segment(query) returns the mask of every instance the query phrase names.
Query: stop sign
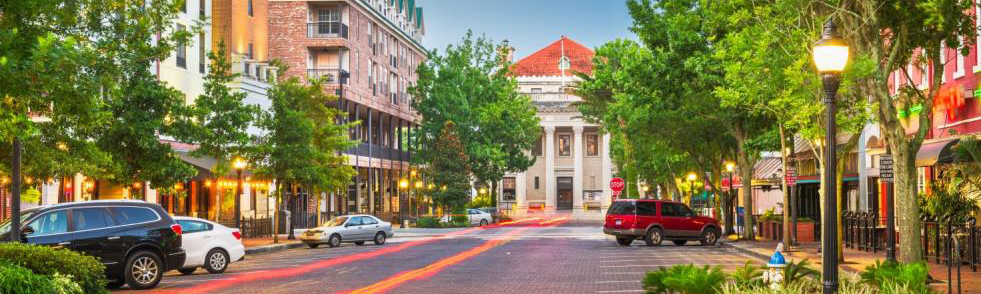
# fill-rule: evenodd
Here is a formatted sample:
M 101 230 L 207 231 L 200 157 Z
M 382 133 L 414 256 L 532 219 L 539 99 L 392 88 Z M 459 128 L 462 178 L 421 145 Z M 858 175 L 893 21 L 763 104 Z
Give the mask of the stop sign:
M 618 192 L 622 191 L 625 186 L 625 183 L 623 179 L 619 178 L 612 178 L 610 182 L 610 187 L 614 192 Z

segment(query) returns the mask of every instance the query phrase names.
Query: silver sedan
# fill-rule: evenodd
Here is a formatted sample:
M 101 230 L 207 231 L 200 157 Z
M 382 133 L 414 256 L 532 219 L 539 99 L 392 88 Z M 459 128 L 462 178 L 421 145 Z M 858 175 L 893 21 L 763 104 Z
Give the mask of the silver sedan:
M 362 245 L 367 241 L 373 241 L 376 245 L 380 245 L 384 244 L 387 238 L 391 238 L 393 235 L 391 223 L 383 221 L 371 215 L 350 215 L 346 216 L 339 216 L 329 221 L 322 226 L 308 230 L 298 237 L 311 248 L 316 248 L 321 244 L 326 244 L 330 247 L 335 247 L 339 246 L 341 242 L 351 242 L 357 245 Z

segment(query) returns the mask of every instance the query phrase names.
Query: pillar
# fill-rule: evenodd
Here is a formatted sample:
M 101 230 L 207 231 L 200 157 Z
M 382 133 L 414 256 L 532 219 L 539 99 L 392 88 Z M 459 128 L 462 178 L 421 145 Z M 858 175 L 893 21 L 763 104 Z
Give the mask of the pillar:
M 583 126 L 576 126 L 572 128 L 574 132 L 573 149 L 574 160 L 573 191 L 573 211 L 580 211 L 583 207 L 583 158 L 585 145 L 583 139 Z
M 602 158 L 602 176 L 603 182 L 599 184 L 603 187 L 602 206 L 603 211 L 610 206 L 612 199 L 612 191 L 609 186 L 609 183 L 612 178 L 612 162 L 610 154 L 610 136 L 608 133 L 602 135 L 602 144 L 600 145 Z
M 557 202 L 556 188 L 554 166 L 555 168 L 555 144 L 554 133 L 555 131 L 554 126 L 545 126 L 546 139 L 545 140 L 545 153 L 544 151 L 546 166 L 546 174 L 544 179 L 546 192 L 546 210 L 555 210 Z
M 516 198 L 516 202 L 513 207 L 514 212 L 522 214 L 526 212 L 528 207 L 527 198 L 527 175 L 524 171 L 516 175 L 515 178 L 516 190 L 515 188 Z

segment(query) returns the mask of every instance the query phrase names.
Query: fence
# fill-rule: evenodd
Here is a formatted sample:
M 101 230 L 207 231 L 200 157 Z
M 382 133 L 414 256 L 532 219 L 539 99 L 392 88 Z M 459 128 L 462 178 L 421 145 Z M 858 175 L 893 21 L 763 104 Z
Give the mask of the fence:
M 273 235 L 272 225 L 273 221 L 271 218 L 261 218 L 257 219 L 249 218 L 243 218 L 241 221 L 241 228 L 239 228 L 242 237 L 248 238 L 269 237 Z M 236 228 L 235 220 L 224 220 L 217 222 L 220 224 L 230 228 Z
M 981 260 L 981 255 L 979 251 L 981 247 L 981 229 L 973 218 L 966 223 L 955 224 L 947 222 L 945 218 L 941 218 L 925 215 L 921 217 L 922 228 L 920 233 L 923 249 L 924 259 L 929 262 L 951 266 L 968 265 L 972 271 L 976 271 Z M 873 212 L 847 212 L 843 215 L 844 247 L 875 253 L 885 250 L 886 238 L 886 231 L 881 218 Z
M 885 250 L 885 227 L 879 224 L 881 223 L 875 212 L 845 212 L 842 217 L 843 237 L 842 235 L 845 248 L 850 248 L 862 251 L 877 253 L 879 251 Z

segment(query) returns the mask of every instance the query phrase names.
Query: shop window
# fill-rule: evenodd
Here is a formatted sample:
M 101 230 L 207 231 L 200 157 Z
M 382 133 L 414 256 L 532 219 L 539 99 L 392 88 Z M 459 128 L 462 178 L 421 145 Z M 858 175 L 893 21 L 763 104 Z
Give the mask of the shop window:
M 514 177 L 507 177 L 503 179 L 502 188 L 503 188 L 502 199 L 505 201 L 514 201 L 516 197 L 515 198 L 516 190 L 516 181 Z

